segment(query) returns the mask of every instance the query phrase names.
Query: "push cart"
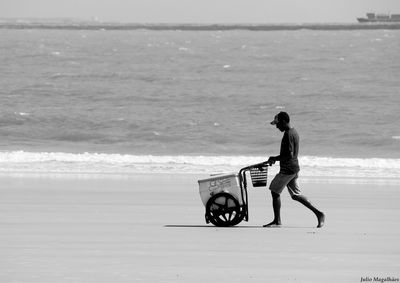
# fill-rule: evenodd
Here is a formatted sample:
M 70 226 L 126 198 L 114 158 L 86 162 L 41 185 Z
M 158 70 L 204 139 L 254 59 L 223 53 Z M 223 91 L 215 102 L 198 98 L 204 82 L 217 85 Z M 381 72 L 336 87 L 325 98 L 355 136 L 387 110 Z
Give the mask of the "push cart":
M 247 182 L 247 175 L 250 175 L 253 187 L 261 187 L 266 186 L 267 183 L 268 163 L 264 162 L 242 168 L 238 173 L 216 175 L 206 179 L 199 180 L 199 190 L 201 199 L 205 207 L 205 221 L 219 227 L 226 227 L 238 225 L 242 220 L 248 221 L 248 205 Z

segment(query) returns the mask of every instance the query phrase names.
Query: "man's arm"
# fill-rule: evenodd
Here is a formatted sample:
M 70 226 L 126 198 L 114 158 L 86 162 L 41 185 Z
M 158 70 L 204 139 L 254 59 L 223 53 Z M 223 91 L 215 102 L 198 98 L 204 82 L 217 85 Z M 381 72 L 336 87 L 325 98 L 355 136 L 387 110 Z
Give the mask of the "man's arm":
M 268 160 L 267 163 L 272 164 L 273 164 L 277 161 L 282 161 L 289 160 L 293 158 L 293 151 L 291 151 L 290 150 L 289 155 L 282 156 L 282 155 L 268 157 L 270 158 Z

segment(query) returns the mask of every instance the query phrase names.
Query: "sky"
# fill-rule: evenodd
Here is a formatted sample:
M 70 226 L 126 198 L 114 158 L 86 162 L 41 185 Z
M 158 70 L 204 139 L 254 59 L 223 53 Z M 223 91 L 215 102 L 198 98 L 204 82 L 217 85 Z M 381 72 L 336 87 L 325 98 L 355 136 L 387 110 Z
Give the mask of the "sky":
M 345 23 L 356 22 L 356 17 L 364 17 L 366 12 L 388 13 L 388 12 L 400 14 L 400 0 L 0 0 L 0 18 L 40 18 L 44 19 L 67 18 L 86 20 L 96 20 L 104 22 L 158 23 Z

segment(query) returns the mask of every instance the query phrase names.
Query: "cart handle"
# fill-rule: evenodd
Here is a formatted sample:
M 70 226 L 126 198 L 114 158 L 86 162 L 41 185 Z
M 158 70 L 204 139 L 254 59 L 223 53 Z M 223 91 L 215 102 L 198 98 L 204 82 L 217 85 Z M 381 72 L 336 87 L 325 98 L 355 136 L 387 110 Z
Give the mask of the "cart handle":
M 245 172 L 255 167 L 271 166 L 272 164 L 266 161 L 259 163 L 244 167 L 245 168 L 240 169 L 239 174 L 239 179 L 241 191 L 241 195 L 243 200 L 245 200 L 244 203 L 245 209 L 244 207 L 245 215 L 244 219 L 247 221 L 248 221 L 248 204 L 247 185 L 246 175 Z
M 271 166 L 272 164 L 266 161 L 259 163 L 248 166 L 241 169 L 240 168 L 239 175 L 239 179 L 242 189 L 243 187 L 246 191 L 247 186 L 247 182 L 245 174 L 245 172 L 251 169 L 251 168 L 267 166 Z
M 241 169 L 240 168 L 240 172 L 247 171 L 245 170 L 250 170 L 252 168 L 259 167 L 268 166 L 272 166 L 272 163 L 265 161 L 263 162 L 251 165 L 248 166 Z

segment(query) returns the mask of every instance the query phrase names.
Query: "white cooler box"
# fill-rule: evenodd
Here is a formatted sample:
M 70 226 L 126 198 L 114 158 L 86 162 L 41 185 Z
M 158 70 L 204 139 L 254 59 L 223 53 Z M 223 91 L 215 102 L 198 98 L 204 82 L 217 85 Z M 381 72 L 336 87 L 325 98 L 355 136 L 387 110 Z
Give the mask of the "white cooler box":
M 241 190 L 239 181 L 239 177 L 237 173 L 233 173 L 231 174 L 219 175 L 208 178 L 202 180 L 198 180 L 200 196 L 202 201 L 205 206 L 210 198 L 214 195 L 221 192 L 227 192 L 236 197 L 240 205 L 243 205 Z

